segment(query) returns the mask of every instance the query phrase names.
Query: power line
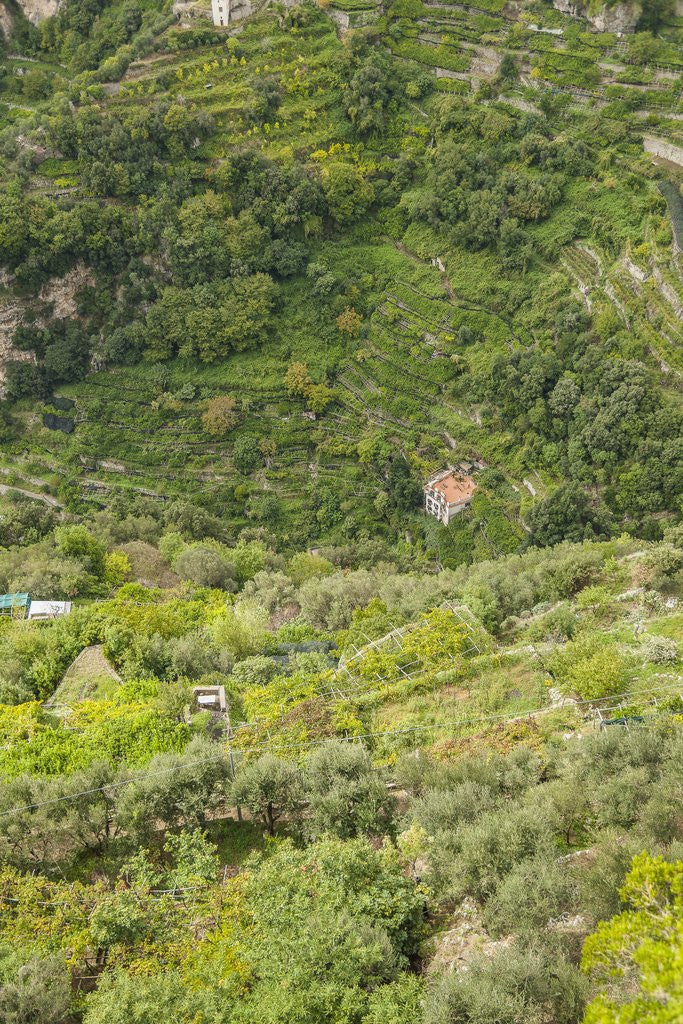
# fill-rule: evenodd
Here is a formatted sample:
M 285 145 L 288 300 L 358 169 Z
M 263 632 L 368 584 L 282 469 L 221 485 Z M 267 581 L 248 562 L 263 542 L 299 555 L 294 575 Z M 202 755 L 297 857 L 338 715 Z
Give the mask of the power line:
M 332 739 L 342 742 L 351 742 L 362 739 L 411 734 L 417 732 L 454 728 L 489 721 L 519 721 L 534 716 L 596 703 L 596 699 L 579 701 L 573 700 L 570 704 L 545 706 L 518 713 L 495 713 L 469 718 L 411 726 L 403 728 L 362 733 L 299 743 L 279 744 L 268 743 L 244 748 L 244 752 L 302 749 L 322 745 Z M 625 691 L 621 697 L 660 692 L 672 689 L 680 689 L 680 683 L 641 690 Z M 602 710 L 614 710 L 618 707 L 623 707 L 623 703 Z
M 573 701 L 571 705 L 555 706 L 545 706 L 514 714 L 509 713 L 496 713 L 455 720 L 418 725 L 397 729 L 374 731 L 344 736 L 331 736 L 321 739 L 298 743 L 275 743 L 271 741 L 242 749 L 241 753 L 300 750 L 323 746 L 331 741 L 348 742 L 373 738 L 404 735 L 443 729 L 457 729 L 464 726 L 492 721 L 519 721 L 541 714 L 598 703 L 594 700 Z M 147 779 L 165 776 L 191 768 L 228 760 L 228 754 L 224 752 L 211 757 L 183 763 L 168 768 L 146 773 L 74 793 L 0 811 L 0 817 L 37 809 L 128 786 Z M 619 696 L 623 698 L 680 689 L 680 682 L 637 690 L 626 691 Z M 603 710 L 615 710 L 617 705 Z

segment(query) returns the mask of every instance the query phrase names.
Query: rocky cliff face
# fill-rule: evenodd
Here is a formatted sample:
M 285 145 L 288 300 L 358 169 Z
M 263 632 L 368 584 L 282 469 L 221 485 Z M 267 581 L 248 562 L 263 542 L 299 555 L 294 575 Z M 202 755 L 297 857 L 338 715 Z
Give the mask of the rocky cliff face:
M 602 3 L 598 9 L 586 0 L 553 0 L 553 6 L 558 10 L 571 16 L 586 18 L 599 32 L 612 32 L 622 34 L 633 32 L 642 14 L 643 8 L 643 0 L 627 0 L 613 4 Z
M 23 11 L 28 20 L 34 24 L 37 24 L 43 20 L 54 15 L 58 12 L 60 5 L 60 0 L 17 0 L 19 6 Z
M 11 13 L 5 4 L 0 0 L 0 39 L 3 37 L 8 40 L 12 33 L 12 27 L 13 21 Z

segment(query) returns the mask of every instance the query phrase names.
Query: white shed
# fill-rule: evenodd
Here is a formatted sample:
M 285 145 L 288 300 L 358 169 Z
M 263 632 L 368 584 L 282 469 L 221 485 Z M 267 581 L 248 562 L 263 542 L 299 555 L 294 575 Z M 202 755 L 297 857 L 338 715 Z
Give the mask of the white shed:
M 41 601 L 31 600 L 28 613 L 28 619 L 46 620 L 53 619 L 70 614 L 73 604 L 69 601 Z

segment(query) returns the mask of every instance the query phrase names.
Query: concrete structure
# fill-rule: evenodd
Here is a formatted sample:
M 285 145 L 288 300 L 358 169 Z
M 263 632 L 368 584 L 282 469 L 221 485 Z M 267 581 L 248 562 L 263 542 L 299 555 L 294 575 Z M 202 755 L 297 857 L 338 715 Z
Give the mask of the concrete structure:
M 457 472 L 452 467 L 432 477 L 424 486 L 425 502 L 425 511 L 439 519 L 446 527 L 453 517 L 463 511 L 471 503 L 473 495 L 476 489 L 476 483 L 471 477 Z
M 69 601 L 31 601 L 29 606 L 28 615 L 28 620 L 49 620 L 70 614 L 73 604 Z
M 193 687 L 193 695 L 196 703 L 201 710 L 208 710 L 224 714 L 227 709 L 225 690 L 222 685 L 202 686 Z
M 241 20 L 248 16 L 252 13 L 252 5 L 250 0 L 212 0 L 211 5 L 213 22 L 215 26 L 227 26 L 233 22 Z

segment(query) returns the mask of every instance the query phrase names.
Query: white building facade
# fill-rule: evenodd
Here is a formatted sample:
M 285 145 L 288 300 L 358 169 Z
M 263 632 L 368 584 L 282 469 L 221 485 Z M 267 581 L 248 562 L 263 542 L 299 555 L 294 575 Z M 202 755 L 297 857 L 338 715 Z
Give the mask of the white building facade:
M 249 16 L 252 12 L 252 5 L 250 0 L 212 0 L 212 16 L 214 25 L 219 27 L 228 25 L 235 21 L 239 21 Z
M 453 517 L 462 512 L 471 502 L 477 485 L 470 476 L 460 474 L 450 468 L 430 478 L 424 487 L 426 513 L 433 516 L 441 521 L 443 525 L 447 526 Z

